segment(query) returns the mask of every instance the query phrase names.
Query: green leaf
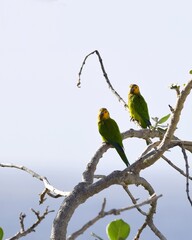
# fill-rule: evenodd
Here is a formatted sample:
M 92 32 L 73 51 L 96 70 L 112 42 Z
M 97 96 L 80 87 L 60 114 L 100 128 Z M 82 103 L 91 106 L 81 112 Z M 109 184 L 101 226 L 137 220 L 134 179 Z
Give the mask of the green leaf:
M 169 119 L 170 115 L 170 114 L 167 115 L 161 118 L 158 122 L 158 124 L 161 124 L 165 122 Z
M 192 70 L 191 71 L 190 69 L 189 74 L 192 74 Z
M 0 240 L 4 239 L 3 238 L 4 233 L 2 228 L 0 226 Z
M 130 225 L 125 222 L 121 219 L 116 219 L 118 220 L 115 220 L 108 224 L 106 230 L 108 237 L 111 240 L 123 240 L 127 239 L 128 235 L 129 237 L 130 229 Z

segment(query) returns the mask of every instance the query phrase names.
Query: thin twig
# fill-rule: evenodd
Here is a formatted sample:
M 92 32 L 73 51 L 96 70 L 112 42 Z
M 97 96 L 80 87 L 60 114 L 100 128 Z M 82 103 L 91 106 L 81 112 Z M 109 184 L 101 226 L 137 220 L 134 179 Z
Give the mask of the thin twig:
M 90 53 L 89 53 L 84 59 L 81 67 L 78 75 L 79 76 L 77 84 L 77 88 L 78 86 L 80 89 L 81 85 L 81 77 L 82 71 L 88 57 L 96 52 L 94 51 Z
M 123 99 L 117 92 L 113 87 L 111 83 L 105 70 L 104 65 L 102 59 L 98 50 L 96 50 L 92 52 L 87 55 L 84 59 L 78 75 L 79 77 L 77 84 L 77 88 L 78 86 L 80 89 L 81 83 L 81 77 L 82 71 L 88 57 L 93 54 L 96 54 L 98 57 L 102 72 L 103 72 L 103 75 L 109 87 L 115 96 L 118 98 L 119 102 L 122 102 L 123 103 L 125 108 L 127 109 L 128 107 L 127 103 L 123 100 Z
M 140 236 L 142 232 L 146 227 L 148 225 L 157 237 L 158 236 L 161 240 L 165 240 L 166 239 L 163 235 L 156 227 L 152 228 L 151 225 L 152 223 L 155 226 L 153 222 L 153 217 L 156 212 L 157 200 L 157 199 L 153 201 L 152 201 L 150 205 L 151 205 L 150 209 L 149 209 L 148 213 L 144 214 L 146 213 L 142 214 L 146 216 L 146 218 L 144 224 L 143 223 L 140 229 L 139 229 L 135 238 L 135 239 L 139 239 Z M 152 187 L 149 183 L 149 182 L 144 179 L 141 185 L 146 189 L 151 197 L 152 198 L 156 196 L 156 195 Z
M 20 213 L 19 219 L 20 221 L 21 230 L 19 231 L 24 232 L 25 231 L 24 224 L 24 220 L 26 216 L 26 214 Z
M 152 219 L 146 223 L 148 223 L 148 225 L 158 238 L 162 240 L 166 240 L 166 238 L 157 228 L 154 224 L 153 220 Z
M 123 188 L 126 192 L 130 198 L 133 204 L 137 204 L 137 201 L 132 194 L 126 185 L 123 185 Z M 136 208 L 142 215 L 147 216 L 147 213 L 141 210 L 141 208 L 137 207 Z
M 152 143 L 149 145 L 147 147 L 141 155 L 141 157 L 145 155 L 154 148 L 155 150 L 156 148 L 160 143 L 160 141 L 155 141 L 157 142 Z
M 188 158 L 185 150 L 183 146 L 181 144 L 180 148 L 181 147 L 185 162 L 186 172 L 186 189 L 187 197 L 192 207 L 192 200 L 190 196 L 189 189 L 189 169 Z
M 170 104 L 168 105 L 171 112 L 174 113 L 174 109 Z
M 99 240 L 103 240 L 103 239 L 99 237 L 99 236 L 92 232 L 91 235 L 91 236 L 95 237 Z
M 35 214 L 37 218 L 36 222 L 29 227 L 25 230 L 24 225 L 24 220 L 26 216 L 26 215 L 21 213 L 19 218 L 20 220 L 20 222 L 21 230 L 14 236 L 6 240 L 17 240 L 31 233 L 31 232 L 35 232 L 35 229 L 49 213 L 54 212 L 54 210 L 50 210 L 49 212 L 48 208 L 49 207 L 47 207 L 42 215 L 41 216 L 39 212 L 38 212 L 33 209 L 31 209 L 34 214 Z
M 172 84 L 170 87 L 170 89 L 175 90 L 177 95 L 177 97 L 179 97 L 181 92 L 180 91 L 180 86 L 176 84 Z
M 145 221 L 143 225 L 139 228 L 135 237 L 134 236 L 134 240 L 139 240 L 141 234 L 146 227 L 147 226 L 147 222 Z
M 174 164 L 173 164 L 171 160 L 170 160 L 166 157 L 163 155 L 162 154 L 162 159 L 163 159 L 172 167 L 181 174 L 185 177 L 186 177 L 186 173 L 181 169 Z M 191 180 L 192 180 L 192 177 L 190 176 L 187 177 Z

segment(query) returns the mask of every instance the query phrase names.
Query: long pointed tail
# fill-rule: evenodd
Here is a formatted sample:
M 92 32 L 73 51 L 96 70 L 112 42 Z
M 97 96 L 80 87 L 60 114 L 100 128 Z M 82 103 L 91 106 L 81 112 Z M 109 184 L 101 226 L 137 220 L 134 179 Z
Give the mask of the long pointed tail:
M 119 145 L 116 145 L 115 148 L 118 153 L 123 161 L 126 165 L 127 167 L 131 165 L 130 164 L 127 158 L 123 148 Z

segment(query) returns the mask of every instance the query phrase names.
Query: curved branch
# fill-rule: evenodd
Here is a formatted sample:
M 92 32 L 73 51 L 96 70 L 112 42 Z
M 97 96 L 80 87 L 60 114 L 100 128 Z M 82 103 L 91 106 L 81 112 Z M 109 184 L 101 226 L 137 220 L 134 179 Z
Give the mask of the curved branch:
M 162 198 L 162 194 L 157 196 L 154 194 L 146 200 L 141 202 L 142 203 L 136 203 L 133 205 L 128 207 L 117 209 L 112 209 L 108 211 L 105 211 L 106 201 L 106 199 L 104 199 L 101 210 L 96 217 L 91 220 L 85 224 L 82 228 L 75 232 L 67 238 L 67 240 L 71 240 L 76 239 L 79 235 L 83 234 L 86 230 L 97 222 L 97 221 L 106 216 L 113 215 L 120 215 L 121 213 L 122 212 L 130 210 L 136 208 L 138 208 L 145 205 L 150 204 L 154 201 L 157 201 L 161 196 Z
M 161 131 L 157 130 L 143 129 L 138 130 L 132 129 L 130 129 L 122 133 L 122 137 L 123 139 L 132 138 L 138 138 L 146 140 L 144 139 L 148 138 L 158 138 L 161 140 L 162 140 L 166 132 L 166 130 L 163 134 Z M 184 141 L 179 139 L 178 137 L 174 136 L 173 136 L 171 141 L 170 144 L 177 145 L 178 145 L 178 143 L 182 144 L 185 149 L 192 153 L 192 141 Z M 154 146 L 152 142 L 152 145 L 147 146 L 147 149 L 151 150 Z M 155 147 L 157 147 L 156 144 Z M 144 154 L 143 152 L 142 156 Z M 148 153 L 148 150 L 147 151 Z
M 104 143 L 96 152 L 92 159 L 91 160 L 87 165 L 86 169 L 83 173 L 83 181 L 89 183 L 89 184 L 93 183 L 94 173 L 96 169 L 97 165 L 99 161 L 102 157 L 105 152 L 110 148 L 110 145 Z
M 125 171 L 115 171 L 110 174 L 107 176 L 90 185 L 88 183 L 84 182 L 79 183 L 74 189 L 72 193 L 65 199 L 60 208 L 54 221 L 51 235 L 51 239 L 54 240 L 65 240 L 66 238 L 68 222 L 69 222 L 75 210 L 80 204 L 84 203 L 87 199 L 109 187 L 115 184 L 120 185 L 125 184 L 130 185 L 128 184 L 142 185 L 148 191 L 150 196 L 154 194 L 154 190 L 153 189 L 145 179 L 140 177 L 137 175 L 128 172 L 124 170 Z
M 105 79 L 109 87 L 115 96 L 118 98 L 119 102 L 122 102 L 123 103 L 125 108 L 127 109 L 128 107 L 127 103 L 123 100 L 123 99 L 117 92 L 113 87 L 109 80 L 108 76 L 105 70 L 102 59 L 98 50 L 96 50 L 87 55 L 84 59 L 78 75 L 79 75 L 79 78 L 77 83 L 77 87 L 79 87 L 80 89 L 81 83 L 81 76 L 83 68 L 86 62 L 87 58 L 93 54 L 96 54 L 99 60 L 99 61 L 101 68 L 102 71 Z
M 104 143 L 96 152 L 89 163 L 87 165 L 86 169 L 83 173 L 83 181 L 89 183 L 89 184 L 93 183 L 94 173 L 96 169 L 97 165 L 105 152 L 112 147 L 109 145 Z M 122 137 L 124 140 L 128 138 L 139 138 L 143 139 L 150 138 L 158 138 L 162 139 L 164 135 L 159 131 L 158 130 L 142 129 L 138 130 L 130 129 L 122 133 Z M 192 152 L 192 141 L 183 141 L 178 138 L 174 136 L 173 139 L 175 139 L 170 142 L 169 148 L 171 148 L 180 144 L 187 150 L 191 152 Z M 146 159 L 146 153 L 152 149 L 155 146 L 161 142 L 157 142 L 159 143 L 153 143 L 149 145 L 140 158 L 145 157 Z M 152 155 L 151 152 L 150 155 Z
M 67 197 L 70 193 L 71 192 L 64 192 L 55 188 L 51 185 L 50 184 L 46 177 L 44 177 L 40 175 L 32 170 L 24 166 L 20 165 L 16 165 L 8 163 L 0 163 L 0 167 L 13 168 L 15 168 L 26 172 L 37 179 L 43 182 L 46 190 L 46 193 L 50 195 L 50 197 L 52 192 L 52 197 L 59 196 Z M 41 204 L 44 200 L 44 195 L 40 195 L 40 202 Z M 45 192 L 44 190 L 42 194 L 45 194 Z
M 186 169 L 186 189 L 187 197 L 192 207 L 192 200 L 189 193 L 189 169 L 188 158 L 185 150 L 183 146 L 181 144 L 181 149 L 184 157 Z

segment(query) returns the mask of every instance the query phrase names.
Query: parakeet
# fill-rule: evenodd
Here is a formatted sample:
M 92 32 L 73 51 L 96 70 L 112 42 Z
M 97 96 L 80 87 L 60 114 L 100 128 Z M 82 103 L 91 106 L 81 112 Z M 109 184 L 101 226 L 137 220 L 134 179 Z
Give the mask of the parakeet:
M 102 108 L 99 110 L 98 119 L 98 129 L 100 134 L 101 134 L 103 141 L 112 145 L 116 150 L 126 165 L 127 166 L 129 166 L 130 165 L 124 151 L 122 140 L 122 137 L 118 126 L 116 122 L 116 121 L 109 117 L 111 116 L 106 108 Z
M 130 84 L 130 90 L 128 96 L 128 106 L 131 118 L 133 120 L 137 121 L 139 125 L 143 128 L 146 128 L 151 126 L 150 117 L 149 118 L 148 108 L 147 104 L 145 100 L 141 94 L 139 88 L 136 84 L 132 84 L 131 86 Z

